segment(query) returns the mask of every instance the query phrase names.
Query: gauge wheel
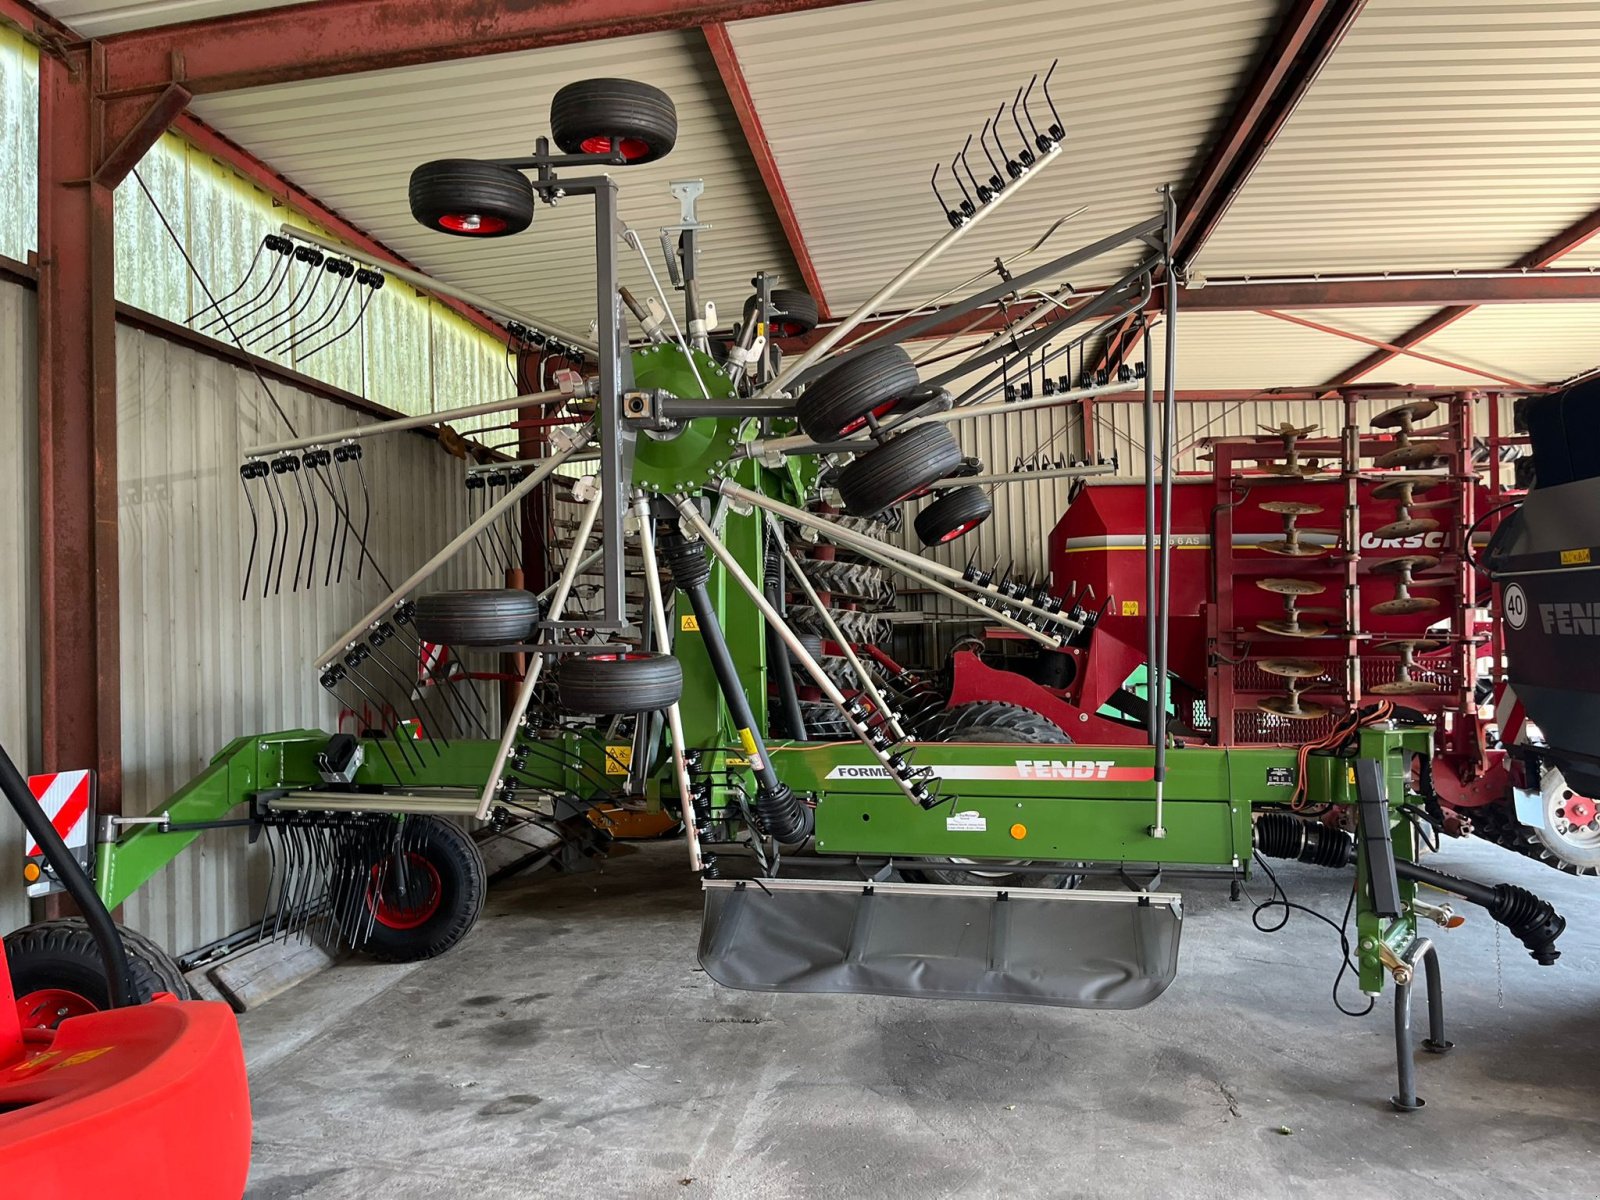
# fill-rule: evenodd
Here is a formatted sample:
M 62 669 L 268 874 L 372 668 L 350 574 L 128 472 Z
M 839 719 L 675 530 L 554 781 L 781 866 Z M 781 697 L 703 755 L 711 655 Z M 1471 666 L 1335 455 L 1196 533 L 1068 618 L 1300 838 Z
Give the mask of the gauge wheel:
M 379 847 L 364 861 L 358 862 L 357 878 L 365 880 L 366 889 L 361 931 L 365 939 L 353 939 L 360 950 L 387 962 L 412 962 L 436 957 L 460 942 L 474 926 L 483 909 L 488 875 L 480 851 L 470 836 L 459 826 L 436 816 L 406 817 L 396 843 Z
M 855 516 L 871 515 L 925 492 L 959 465 L 962 459 L 961 451 L 950 431 L 940 424 L 922 425 L 890 438 L 845 466 L 839 473 L 837 485 L 845 510 Z
M 550 115 L 552 138 L 560 149 L 569 154 L 611 154 L 619 152 L 627 165 L 639 165 L 663 158 L 673 150 L 679 128 L 674 104 L 664 91 L 647 84 L 619 78 L 603 78 L 576 82 L 562 87 L 552 99 Z
M 773 335 L 777 337 L 798 337 L 814 330 L 820 319 L 819 307 L 816 299 L 804 291 L 784 289 L 774 289 L 771 294 L 771 322 Z
M 866 427 L 869 415 L 874 418 L 886 416 L 902 404 L 921 381 L 906 351 L 898 345 L 870 349 L 844 359 L 814 380 L 802 392 L 796 404 L 796 416 L 804 432 L 816 442 L 832 442 Z
M 935 718 L 924 741 L 994 744 L 1071 745 L 1073 740 L 1052 722 L 1028 708 L 996 701 L 980 701 L 956 706 Z M 913 882 L 993 887 L 1035 887 L 1061 890 L 1078 886 L 1081 877 L 1073 874 L 1034 874 L 1005 869 L 1009 866 L 1029 865 L 1029 859 L 974 863 L 966 868 L 925 867 L 901 872 L 903 877 Z M 950 864 L 966 861 L 951 857 Z
M 416 167 L 410 176 L 409 199 L 412 215 L 418 223 L 437 232 L 466 237 L 503 237 L 524 231 L 531 225 L 534 215 L 534 198 L 531 183 L 517 170 L 500 164 L 468 159 L 447 159 L 428 162 Z
M 992 514 L 993 508 L 989 495 L 981 488 L 969 485 L 943 491 L 915 517 L 914 525 L 919 538 L 924 546 L 933 547 L 954 541 L 977 527 Z
M 677 702 L 682 692 L 682 670 L 678 660 L 670 655 L 629 652 L 619 652 L 595 655 L 570 655 L 561 660 L 556 670 L 557 689 L 561 707 L 572 713 L 599 715 L 620 715 L 664 709 Z
M 23 1029 L 54 1029 L 62 1020 L 111 1008 L 109 986 L 104 960 L 86 920 L 72 916 L 27 926 L 5 936 L 4 945 L 17 1012 Z M 118 926 L 128 959 L 130 985 L 135 1002 L 146 1003 L 158 992 L 169 992 L 181 1000 L 194 996 L 177 963 L 150 939 Z
M 540 618 L 540 601 L 531 592 L 515 589 L 463 589 L 433 593 L 420 597 L 416 602 L 414 625 L 419 638 L 432 643 L 455 646 L 497 646 L 525 642 L 532 634 L 534 626 Z

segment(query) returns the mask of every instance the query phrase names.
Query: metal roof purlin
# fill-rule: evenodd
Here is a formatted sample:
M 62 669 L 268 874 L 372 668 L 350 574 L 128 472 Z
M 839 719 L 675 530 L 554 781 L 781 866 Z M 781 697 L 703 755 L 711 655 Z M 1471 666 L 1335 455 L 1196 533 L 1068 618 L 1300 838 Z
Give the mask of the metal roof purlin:
M 696 27 L 713 22 L 742 20 L 835 6 L 860 0 L 593 0 L 568 0 L 531 4 L 486 4 L 481 0 L 433 0 L 425 6 L 410 0 L 323 0 L 319 3 L 250 11 L 231 16 L 137 30 L 102 39 L 107 59 L 103 98 L 112 100 L 161 90 L 178 71 L 185 86 L 197 95 L 258 86 L 513 52 L 549 46 Z
M 1408 350 L 1477 309 L 1478 304 L 1459 304 L 1444 308 L 1395 338 L 1392 349 L 1379 349 L 1324 385 L 1327 390 L 1335 389 L 1355 381 L 1393 360 L 1400 350 Z M 1513 263 L 1510 268 L 1536 270 L 1548 266 L 1564 255 L 1578 248 L 1600 233 L 1600 208 L 1597 208 Z
M 752 95 L 725 23 L 711 22 L 704 25 L 702 31 L 753 159 L 807 290 L 816 300 L 823 320 L 831 315 L 822 284 L 802 231 L 790 196 L 765 133 Z
M 1364 7 L 1367 0 L 1295 0 L 1284 16 L 1213 144 L 1199 157 L 1192 182 L 1179 203 L 1173 258 L 1181 277 L 1198 254 L 1278 134 Z M 1088 365 L 1089 371 L 1120 366 L 1130 344 L 1131 323 L 1105 342 L 1097 359 Z

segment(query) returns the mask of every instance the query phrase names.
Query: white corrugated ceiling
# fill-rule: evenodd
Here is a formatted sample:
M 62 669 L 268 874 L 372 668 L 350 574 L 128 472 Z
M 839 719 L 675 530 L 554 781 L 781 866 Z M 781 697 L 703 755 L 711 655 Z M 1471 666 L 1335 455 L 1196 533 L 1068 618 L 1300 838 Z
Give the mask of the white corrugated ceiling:
M 1593 0 L 1370 0 L 1200 255 L 1199 266 L 1212 274 L 1501 267 L 1507 265 L 1600 205 L 1600 22 Z
M 1475 309 L 1417 347 L 1425 353 L 1516 380 L 1533 383 L 1558 382 L 1600 366 L 1600 302 L 1575 302 L 1558 304 L 1490 305 Z M 1488 379 L 1452 368 L 1414 360 L 1403 369 L 1386 367 L 1379 373 L 1423 384 L 1464 384 L 1492 389 L 1494 384 Z
M 639 233 L 666 285 L 657 230 L 679 220 L 679 205 L 667 189 L 670 181 L 699 178 L 706 184 L 698 216 L 715 227 L 703 236 L 702 291 L 726 312 L 737 313 L 755 271 L 768 268 L 796 282 L 797 272 L 701 34 L 694 31 L 642 36 L 254 89 L 198 98 L 193 110 L 344 216 L 440 279 L 471 288 L 546 320 L 582 330 L 594 317 L 593 203 L 571 197 L 554 209 L 541 205 L 532 230 L 516 237 L 478 241 L 434 233 L 414 223 L 407 204 L 407 180 L 415 164 L 440 157 L 496 157 L 532 153 L 534 138 L 547 133 L 550 98 L 564 84 L 589 77 L 620 76 L 654 84 L 674 98 L 681 128 L 674 153 L 654 164 L 612 170 L 621 187 L 622 217 Z M 636 254 L 622 260 L 622 280 L 643 298 L 651 284 Z
M 305 2 L 305 0 L 35 0 L 42 9 L 87 37 L 99 37 L 141 28 L 206 19 Z
M 1160 211 L 1157 186 L 1186 183 L 1199 149 L 1215 134 L 1281 7 L 1275 0 L 1237 0 L 1199 5 L 1183 0 L 1014 0 L 975 6 L 968 0 L 881 0 L 871 3 L 736 23 L 731 36 L 833 310 L 862 301 L 949 228 L 928 186 L 933 166 L 954 156 L 1000 104 L 1061 56 L 1051 88 L 1069 135 L 1064 157 L 923 275 L 905 299 L 926 298 L 1027 245 L 1056 217 L 1086 203 L 1090 209 L 1057 238 L 1088 242 Z M 1105 282 L 1137 257 L 1126 250 L 1075 282 Z M 1015 154 L 1020 138 L 1008 124 L 1003 139 Z M 968 161 L 984 162 L 975 142 Z

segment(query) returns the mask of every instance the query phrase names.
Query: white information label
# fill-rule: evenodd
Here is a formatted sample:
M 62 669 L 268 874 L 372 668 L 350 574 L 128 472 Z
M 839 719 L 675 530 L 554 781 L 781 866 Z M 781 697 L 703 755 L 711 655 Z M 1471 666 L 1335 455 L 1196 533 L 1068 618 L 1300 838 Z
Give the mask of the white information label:
M 987 820 L 982 814 L 975 811 L 967 811 L 954 813 L 946 818 L 947 831 L 954 832 L 987 832 Z

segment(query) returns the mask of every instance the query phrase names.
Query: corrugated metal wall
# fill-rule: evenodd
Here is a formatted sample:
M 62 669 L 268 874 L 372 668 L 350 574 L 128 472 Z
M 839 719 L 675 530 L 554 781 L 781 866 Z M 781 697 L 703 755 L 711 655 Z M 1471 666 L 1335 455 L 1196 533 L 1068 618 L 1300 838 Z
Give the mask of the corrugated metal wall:
M 0 662 L 0 741 L 24 773 L 37 766 L 38 667 L 37 644 L 37 422 L 36 303 L 32 291 L 20 285 L 0 281 L 0 432 L 0 644 L 8 648 Z M 0 820 L 0 932 L 26 922 L 28 909 L 20 873 L 25 837 L 15 819 Z
M 38 51 L 25 41 L 17 30 L 0 26 L 0 254 L 23 261 L 36 242 L 38 132 L 39 124 Z
M 335 728 L 336 707 L 318 685 L 309 665 L 324 646 L 388 591 L 369 570 L 362 584 L 239 601 L 250 519 L 236 472 L 244 447 L 284 434 L 284 426 L 252 373 L 182 345 L 125 326 L 119 332 L 119 450 L 123 739 L 127 813 L 154 811 L 228 741 L 241 734 L 303 726 Z M 173 951 L 185 951 L 251 923 L 264 896 L 264 861 L 235 829 L 208 834 L 127 903 L 127 921 Z M 383 570 L 397 582 L 466 523 L 460 463 L 420 436 L 403 434 L 368 441 L 365 465 L 374 493 L 371 544 Z M 274 384 L 272 393 L 301 433 L 360 424 L 353 412 L 296 389 Z M 481 562 L 468 550 L 434 586 L 485 586 Z

